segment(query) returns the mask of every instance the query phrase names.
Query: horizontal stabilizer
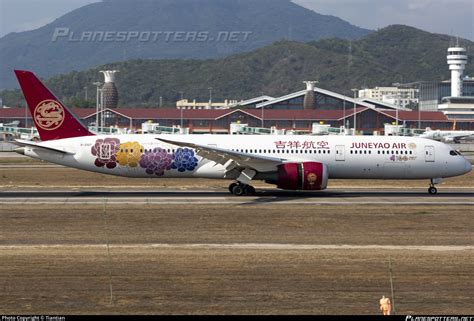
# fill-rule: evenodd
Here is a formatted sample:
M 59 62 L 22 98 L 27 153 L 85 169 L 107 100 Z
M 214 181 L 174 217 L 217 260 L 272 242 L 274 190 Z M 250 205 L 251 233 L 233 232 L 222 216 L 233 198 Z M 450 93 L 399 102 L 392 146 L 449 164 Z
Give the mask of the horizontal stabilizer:
M 16 140 L 13 142 L 17 145 L 24 147 L 28 147 L 46 150 L 47 151 L 60 153 L 62 154 L 73 155 L 76 153 L 52 147 L 46 146 L 29 141 L 21 140 Z

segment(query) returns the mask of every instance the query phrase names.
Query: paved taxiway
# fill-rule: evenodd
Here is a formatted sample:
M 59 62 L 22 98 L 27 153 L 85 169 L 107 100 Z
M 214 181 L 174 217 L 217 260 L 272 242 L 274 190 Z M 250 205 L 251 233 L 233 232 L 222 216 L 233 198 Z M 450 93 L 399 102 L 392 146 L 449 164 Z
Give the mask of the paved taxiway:
M 222 204 L 245 205 L 274 203 L 283 204 L 332 205 L 368 205 L 373 204 L 394 205 L 474 205 L 474 189 L 453 189 L 448 188 L 439 192 L 439 194 L 434 196 L 427 194 L 425 190 L 417 189 L 406 191 L 401 191 L 397 189 L 374 190 L 370 189 L 334 189 L 326 191 L 313 193 L 303 192 L 289 192 L 274 190 L 261 190 L 254 196 L 235 197 L 224 191 L 200 190 L 185 190 L 163 189 L 159 191 L 133 190 L 43 190 L 39 191 L 31 190 L 0 191 L 0 203 L 21 204 L 97 204 L 106 202 L 108 204 L 169 204 L 179 205 L 192 204 L 211 205 Z

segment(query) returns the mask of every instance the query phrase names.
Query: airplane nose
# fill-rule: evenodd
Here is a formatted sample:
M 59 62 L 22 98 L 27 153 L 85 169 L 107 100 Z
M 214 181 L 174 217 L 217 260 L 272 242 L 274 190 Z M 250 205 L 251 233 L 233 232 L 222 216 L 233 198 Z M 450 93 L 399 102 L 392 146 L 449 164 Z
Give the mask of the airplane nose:
M 472 165 L 466 158 L 465 163 L 465 173 L 469 173 L 472 169 Z

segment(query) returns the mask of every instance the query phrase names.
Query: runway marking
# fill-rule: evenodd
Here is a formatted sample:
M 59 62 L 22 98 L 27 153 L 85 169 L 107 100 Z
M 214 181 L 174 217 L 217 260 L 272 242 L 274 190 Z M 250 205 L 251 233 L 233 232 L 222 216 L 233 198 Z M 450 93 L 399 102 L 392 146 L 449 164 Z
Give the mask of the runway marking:
M 424 201 L 403 201 L 398 198 L 391 200 L 372 200 L 348 201 L 337 199 L 333 201 L 329 200 L 307 199 L 297 200 L 292 199 L 286 200 L 283 198 L 245 198 L 235 199 L 219 197 L 186 198 L 181 200 L 173 198 L 111 198 L 52 198 L 35 198 L 0 198 L 0 204 L 20 205 L 29 204 L 37 204 L 52 205 L 56 204 L 85 205 L 96 205 L 105 203 L 109 205 L 137 204 L 140 205 L 152 204 L 171 205 L 186 205 L 190 204 L 203 205 L 217 205 L 221 204 L 244 205 L 271 205 L 275 204 L 302 205 L 312 204 L 315 205 L 426 205 L 440 204 L 445 205 L 463 205 L 467 206 L 474 205 L 474 202 L 464 201 L 446 201 L 446 199 L 432 199 Z
M 109 244 L 110 249 L 205 249 L 250 250 L 295 250 L 299 251 L 316 250 L 393 250 L 397 251 L 401 250 L 420 251 L 474 251 L 474 246 L 438 245 L 431 245 L 427 246 L 421 245 L 349 245 L 345 244 L 341 245 L 296 244 L 259 243 L 210 244 L 172 244 L 158 243 L 156 244 Z M 107 245 L 103 244 L 29 244 L 21 245 L 17 244 L 15 245 L 0 245 L 0 250 L 37 249 L 106 249 Z

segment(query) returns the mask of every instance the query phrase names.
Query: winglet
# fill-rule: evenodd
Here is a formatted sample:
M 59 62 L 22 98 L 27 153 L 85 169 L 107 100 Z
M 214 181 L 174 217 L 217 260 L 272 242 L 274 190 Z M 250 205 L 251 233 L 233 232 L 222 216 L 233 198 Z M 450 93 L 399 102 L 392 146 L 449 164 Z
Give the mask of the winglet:
M 54 95 L 32 72 L 20 70 L 15 70 L 15 73 L 28 105 L 31 114 L 42 141 L 52 140 L 93 135 L 69 109 L 57 99 Z

